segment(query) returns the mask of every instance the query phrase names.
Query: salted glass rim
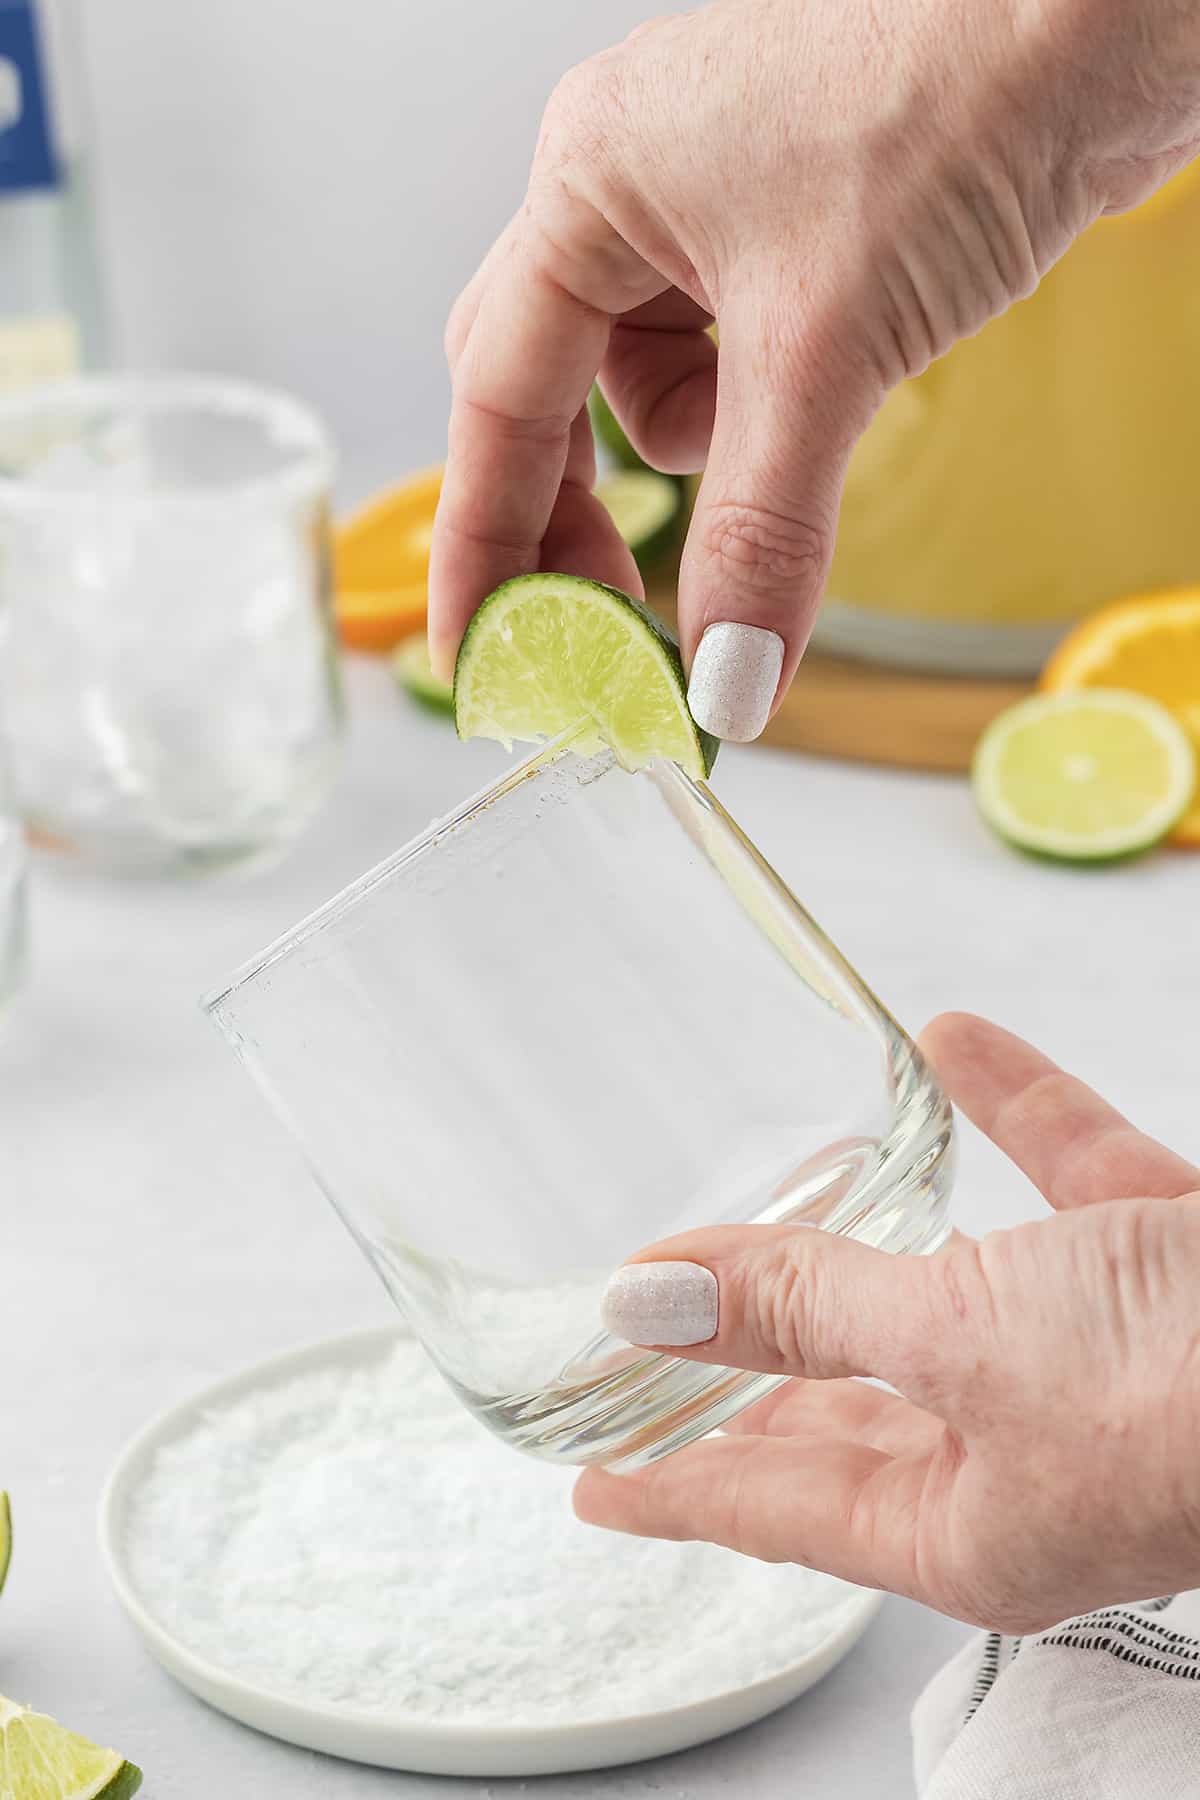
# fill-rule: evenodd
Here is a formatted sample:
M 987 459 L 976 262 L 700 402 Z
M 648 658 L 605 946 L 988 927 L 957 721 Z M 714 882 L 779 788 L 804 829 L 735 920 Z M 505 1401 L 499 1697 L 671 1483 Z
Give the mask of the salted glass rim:
M 125 493 L 87 483 L 73 485 L 42 479 L 37 471 L 7 470 L 0 460 L 0 509 L 12 512 L 100 507 L 107 511 L 226 508 L 250 500 L 259 503 L 318 495 L 330 487 L 337 465 L 332 439 L 315 411 L 305 402 L 279 388 L 222 376 L 165 370 L 54 380 L 0 394 L 0 430 L 53 420 L 55 416 L 111 407 L 116 415 L 149 416 L 187 409 L 240 418 L 258 427 L 264 441 L 288 457 L 282 467 L 222 484 L 176 482 Z
M 369 894 L 434 845 L 444 835 L 464 825 L 516 789 L 542 768 L 570 751 L 579 729 L 576 725 L 534 749 L 495 780 L 475 792 L 447 814 L 436 819 L 391 854 L 360 875 L 239 966 L 227 980 L 203 996 L 199 1004 L 207 1015 L 216 1018 L 225 1002 L 288 955 L 336 921 Z M 715 799 L 706 783 L 695 781 L 673 761 L 658 759 L 648 766 L 663 772 L 697 804 L 709 811 Z

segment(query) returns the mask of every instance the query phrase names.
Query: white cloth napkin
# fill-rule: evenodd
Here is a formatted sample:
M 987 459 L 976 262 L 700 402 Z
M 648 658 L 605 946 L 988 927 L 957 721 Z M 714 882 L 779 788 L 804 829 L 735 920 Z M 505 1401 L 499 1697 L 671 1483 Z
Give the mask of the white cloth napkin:
M 1200 1591 L 1139 1605 L 1102 1609 L 1025 1639 L 978 1633 L 929 1683 L 913 1712 L 916 1789 L 923 1800 L 1200 1800 Z

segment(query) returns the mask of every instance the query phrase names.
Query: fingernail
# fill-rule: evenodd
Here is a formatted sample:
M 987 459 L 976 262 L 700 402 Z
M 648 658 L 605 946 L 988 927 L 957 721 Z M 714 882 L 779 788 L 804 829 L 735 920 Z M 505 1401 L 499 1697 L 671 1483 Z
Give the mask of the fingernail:
M 704 632 L 694 657 L 688 691 L 689 708 L 697 724 L 717 737 L 735 742 L 747 742 L 756 739 L 766 725 L 782 667 L 785 645 L 780 635 L 771 630 L 740 623 L 724 621 L 711 624 Z
M 711 1271 L 700 1265 L 679 1261 L 627 1265 L 618 1270 L 609 1281 L 601 1305 L 601 1318 L 608 1331 L 632 1344 L 684 1346 L 706 1342 L 716 1333 L 718 1316 L 718 1283 Z

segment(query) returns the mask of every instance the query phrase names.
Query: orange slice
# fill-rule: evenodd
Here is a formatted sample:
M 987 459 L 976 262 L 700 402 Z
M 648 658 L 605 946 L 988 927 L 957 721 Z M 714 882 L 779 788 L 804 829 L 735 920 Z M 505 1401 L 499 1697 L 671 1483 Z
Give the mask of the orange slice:
M 1200 586 L 1135 597 L 1106 607 L 1081 622 L 1054 652 L 1039 681 L 1043 690 L 1053 692 L 1094 687 L 1125 689 L 1156 699 L 1176 716 L 1200 752 Z M 1200 848 L 1200 795 L 1169 840 L 1176 844 Z
M 425 625 L 429 560 L 434 515 L 440 493 L 443 469 L 439 466 L 423 472 L 379 496 L 338 528 L 334 535 L 335 607 L 339 633 L 347 647 L 383 653 Z

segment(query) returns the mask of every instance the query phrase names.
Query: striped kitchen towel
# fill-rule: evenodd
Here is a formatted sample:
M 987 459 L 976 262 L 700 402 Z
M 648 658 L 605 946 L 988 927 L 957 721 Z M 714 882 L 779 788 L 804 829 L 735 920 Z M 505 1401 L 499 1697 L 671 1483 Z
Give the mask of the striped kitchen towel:
M 1136 1605 L 1101 1609 L 1024 1639 L 979 1633 L 933 1678 L 912 1714 L 917 1793 L 925 1800 L 1200 1800 L 1200 1591 Z

